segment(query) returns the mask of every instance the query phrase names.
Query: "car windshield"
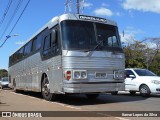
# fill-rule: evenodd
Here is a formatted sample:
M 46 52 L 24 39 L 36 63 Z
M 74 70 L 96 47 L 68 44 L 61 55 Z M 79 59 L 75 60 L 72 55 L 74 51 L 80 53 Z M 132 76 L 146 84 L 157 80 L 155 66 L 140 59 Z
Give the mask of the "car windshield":
M 8 82 L 8 78 L 3 78 L 2 81 L 4 82 Z
M 112 25 L 106 25 L 106 24 L 83 21 L 67 20 L 61 22 L 62 35 L 62 39 L 63 49 L 70 50 L 94 50 L 95 46 L 96 48 L 96 50 L 102 51 L 105 50 L 122 50 L 117 27 Z M 98 47 L 97 48 L 96 46 L 98 45 Z
M 140 76 L 155 76 L 157 75 L 148 70 L 143 69 L 141 70 L 133 70 Z

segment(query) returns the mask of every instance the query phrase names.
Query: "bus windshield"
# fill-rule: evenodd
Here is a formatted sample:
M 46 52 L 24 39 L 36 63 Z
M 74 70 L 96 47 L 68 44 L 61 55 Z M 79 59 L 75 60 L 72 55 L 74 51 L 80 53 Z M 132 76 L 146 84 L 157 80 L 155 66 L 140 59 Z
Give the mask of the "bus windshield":
M 100 51 L 113 49 L 114 50 L 121 50 L 121 44 L 119 39 L 118 30 L 116 26 L 108 25 L 100 23 L 96 23 L 84 21 L 80 21 L 69 20 L 61 22 L 62 38 L 63 49 L 70 50 L 95 50 L 95 49 Z

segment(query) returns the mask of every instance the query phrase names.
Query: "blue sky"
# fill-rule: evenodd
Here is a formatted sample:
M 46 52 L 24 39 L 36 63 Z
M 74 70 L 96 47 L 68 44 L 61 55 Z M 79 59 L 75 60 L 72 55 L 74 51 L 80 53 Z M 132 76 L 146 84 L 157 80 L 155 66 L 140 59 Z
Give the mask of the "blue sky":
M 119 29 L 120 36 L 124 30 L 125 35 L 122 39 L 122 41 L 127 42 L 131 39 L 142 40 L 148 37 L 160 37 L 160 27 L 159 23 L 160 19 L 160 0 L 85 0 L 83 14 L 111 19 L 117 22 Z M 27 8 L 11 35 L 15 34 L 19 34 L 19 36 L 9 38 L 5 44 L 0 50 L 0 69 L 8 69 L 8 60 L 9 56 L 14 52 L 28 39 L 39 29 L 51 19 L 52 17 L 63 14 L 65 11 L 65 7 L 64 5 L 66 0 L 31 0 Z M 18 11 L 13 20 L 10 24 L 10 26 L 2 37 L 4 30 L 7 25 L 9 20 L 12 15 L 15 8 L 19 0 L 13 0 L 8 12 L 3 23 L 0 27 L 0 37 L 2 36 L 0 40 L 1 45 L 6 35 L 8 35 L 16 21 L 20 15 L 28 0 L 23 0 L 23 1 Z M 5 10 L 9 1 L 10 0 L 0 0 L 0 21 L 4 15 Z M 74 5 L 72 5 L 72 9 L 74 9 Z

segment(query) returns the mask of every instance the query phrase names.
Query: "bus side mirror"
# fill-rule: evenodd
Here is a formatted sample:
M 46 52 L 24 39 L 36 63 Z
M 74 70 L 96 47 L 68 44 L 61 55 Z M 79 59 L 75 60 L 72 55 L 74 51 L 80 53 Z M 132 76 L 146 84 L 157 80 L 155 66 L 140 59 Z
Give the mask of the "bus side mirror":
M 58 41 L 57 40 L 56 38 L 57 38 L 56 34 L 57 36 L 57 31 L 56 30 L 52 30 L 51 35 L 52 44 L 54 44 Z

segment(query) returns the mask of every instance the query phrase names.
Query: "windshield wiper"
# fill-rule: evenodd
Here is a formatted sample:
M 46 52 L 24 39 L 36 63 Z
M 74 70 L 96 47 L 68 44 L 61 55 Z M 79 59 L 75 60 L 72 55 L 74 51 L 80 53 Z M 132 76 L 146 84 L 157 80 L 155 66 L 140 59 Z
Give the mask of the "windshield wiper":
M 87 50 L 84 52 L 95 51 L 98 46 L 99 48 L 99 45 L 106 39 L 102 39 L 98 44 L 97 42 L 97 45 L 92 49 Z M 101 36 L 100 34 L 99 36 Z
M 97 47 L 101 46 L 99 45 L 106 39 L 101 40 L 98 44 L 97 42 L 97 45 L 91 50 L 94 51 L 98 48 Z
M 92 49 L 85 52 L 89 52 L 87 56 L 91 56 L 92 53 L 93 53 L 93 51 L 95 51 L 97 47 L 99 47 L 100 44 L 103 42 L 105 39 L 102 40 L 99 43 L 97 43 L 97 45 Z M 92 52 L 91 52 L 92 51 Z

